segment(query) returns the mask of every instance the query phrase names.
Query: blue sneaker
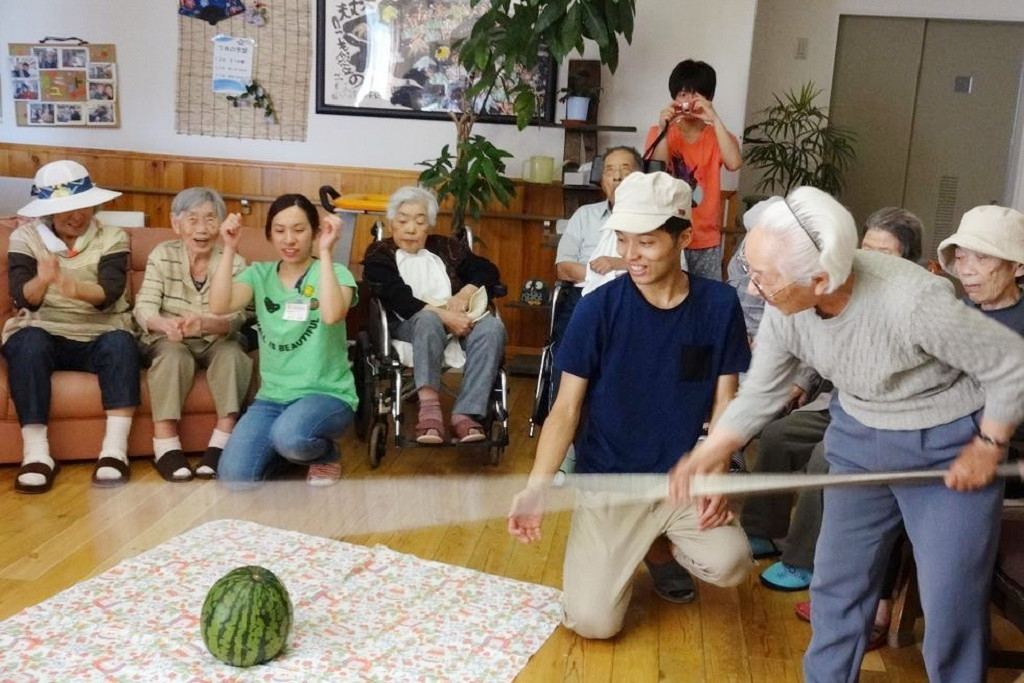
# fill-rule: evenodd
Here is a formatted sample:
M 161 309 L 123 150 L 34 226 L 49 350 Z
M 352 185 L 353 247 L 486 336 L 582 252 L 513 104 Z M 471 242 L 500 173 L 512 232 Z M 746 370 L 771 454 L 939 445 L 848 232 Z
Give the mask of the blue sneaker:
M 808 589 L 811 583 L 812 571 L 786 564 L 780 561 L 772 564 L 760 574 L 760 581 L 767 589 L 785 592 L 794 592 Z
M 770 538 L 751 536 L 748 538 L 754 560 L 756 560 L 780 556 L 781 552 Z

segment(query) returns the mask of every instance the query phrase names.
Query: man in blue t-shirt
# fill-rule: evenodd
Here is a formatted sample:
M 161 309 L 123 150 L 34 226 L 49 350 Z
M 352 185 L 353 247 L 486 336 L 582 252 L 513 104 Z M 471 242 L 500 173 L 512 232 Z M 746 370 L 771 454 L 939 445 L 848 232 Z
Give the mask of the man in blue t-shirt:
M 527 544 L 539 539 L 544 493 L 575 435 L 578 474 L 666 474 L 697 441 L 705 419 L 715 420 L 735 393 L 739 374 L 748 367 L 750 355 L 742 313 L 735 291 L 727 285 L 687 274 L 679 269 L 680 255 L 690 240 L 690 186 L 664 173 L 633 173 L 616 189 L 614 209 L 604 229 L 614 230 L 629 274 L 601 287 L 578 304 L 554 363 L 562 374 L 559 392 L 541 433 L 528 487 L 513 500 L 508 522 L 509 532 Z M 736 585 L 753 566 L 747 539 L 720 497 L 677 509 L 662 501 L 653 505 L 596 484 L 579 492 L 567 545 L 563 578 L 564 624 L 584 637 L 610 638 L 620 630 L 631 593 L 630 580 L 638 563 L 644 559 L 660 596 L 679 603 L 693 600 L 692 582 L 680 564 L 701 579 L 720 585 Z

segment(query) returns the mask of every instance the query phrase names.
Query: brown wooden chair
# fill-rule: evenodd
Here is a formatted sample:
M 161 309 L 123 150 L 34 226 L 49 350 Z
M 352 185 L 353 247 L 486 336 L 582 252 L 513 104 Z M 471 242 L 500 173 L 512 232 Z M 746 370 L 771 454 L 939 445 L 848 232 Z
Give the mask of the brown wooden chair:
M 1002 511 L 1000 540 L 992 586 L 992 601 L 1002 612 L 1006 619 L 1024 632 L 1024 506 L 1006 505 Z M 892 615 L 888 637 L 888 645 L 895 649 L 915 643 L 914 629 L 917 618 L 922 616 L 916 576 L 916 567 L 910 543 L 904 544 L 902 561 L 896 585 Z M 1004 650 L 993 650 L 990 655 L 989 667 L 1000 668 L 1024 669 L 1024 653 Z

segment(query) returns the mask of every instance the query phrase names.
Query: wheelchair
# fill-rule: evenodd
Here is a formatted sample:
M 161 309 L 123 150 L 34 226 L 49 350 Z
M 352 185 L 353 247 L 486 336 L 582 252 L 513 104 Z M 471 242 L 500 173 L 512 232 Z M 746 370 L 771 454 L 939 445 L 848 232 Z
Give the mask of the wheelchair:
M 558 315 L 560 301 L 563 306 L 574 284 L 568 281 L 558 280 L 553 286 L 550 304 L 551 308 L 547 341 L 542 349 L 539 365 L 538 375 L 534 393 L 533 406 L 529 420 L 528 434 L 531 438 L 535 435 L 535 431 L 543 424 L 555 399 L 553 365 L 555 340 L 555 326 Z
M 411 349 L 406 363 L 399 346 L 406 343 L 395 340 L 391 336 L 387 311 L 376 297 L 369 296 L 367 328 L 359 332 L 356 338 L 352 360 L 359 404 L 355 420 L 357 436 L 366 441 L 369 461 L 372 468 L 377 468 L 387 452 L 389 432 L 393 434 L 393 443 L 397 448 L 420 447 L 425 445 L 406 437 L 411 427 L 407 422 L 408 411 L 404 408 L 416 395 L 412 374 Z M 488 411 L 481 423 L 487 436 L 484 440 L 464 444 L 450 442 L 428 447 L 439 448 L 448 447 L 486 449 L 486 463 L 493 466 L 498 463 L 508 443 L 508 377 L 503 364 L 497 372 L 488 400 Z M 455 393 L 443 380 L 453 371 L 449 366 L 443 366 L 441 392 L 451 395 Z M 383 239 L 383 229 L 378 223 L 373 229 L 375 240 Z M 504 296 L 505 288 L 502 284 L 492 293 L 492 297 Z M 472 249 L 472 233 L 467 233 L 467 241 Z M 497 315 L 496 308 L 490 314 Z

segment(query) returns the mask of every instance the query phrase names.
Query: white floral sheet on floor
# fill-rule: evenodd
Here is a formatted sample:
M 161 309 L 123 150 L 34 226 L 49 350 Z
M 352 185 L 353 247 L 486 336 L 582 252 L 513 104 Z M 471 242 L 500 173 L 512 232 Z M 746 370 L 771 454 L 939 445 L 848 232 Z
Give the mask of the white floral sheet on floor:
M 550 635 L 560 620 L 559 590 L 404 555 L 382 546 L 369 548 L 236 520 L 223 520 L 205 524 L 120 564 L 0 623 L 0 681 L 276 681 L 511 681 Z M 225 572 L 246 564 L 259 564 L 276 573 L 288 589 L 294 606 L 294 620 L 286 652 L 266 665 L 241 670 L 218 662 L 205 648 L 199 630 L 199 615 L 208 588 Z

